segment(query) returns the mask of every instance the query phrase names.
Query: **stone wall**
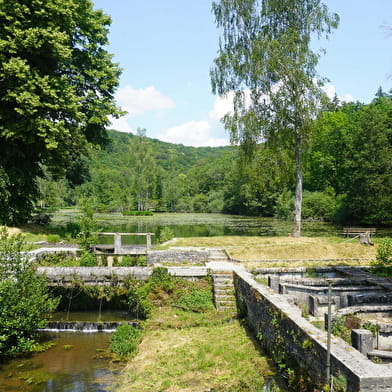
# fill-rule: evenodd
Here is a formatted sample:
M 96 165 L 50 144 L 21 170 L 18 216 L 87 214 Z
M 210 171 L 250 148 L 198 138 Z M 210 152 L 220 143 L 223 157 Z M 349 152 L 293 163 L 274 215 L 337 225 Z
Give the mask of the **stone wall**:
M 37 267 L 37 274 L 41 275 L 45 275 L 48 279 L 50 285 L 70 285 L 77 281 L 87 285 L 104 285 L 113 284 L 121 282 L 125 279 L 132 277 L 138 280 L 146 280 L 152 275 L 153 267 Z M 193 266 L 188 268 L 182 267 L 167 267 L 168 271 L 171 275 L 188 279 L 195 279 L 207 276 L 208 272 L 206 267 Z
M 242 272 L 234 272 L 234 282 L 239 306 L 247 315 L 250 324 L 262 343 L 275 361 L 285 361 L 287 356 L 293 359 L 301 367 L 305 369 L 316 385 L 321 386 L 326 384 L 327 347 L 327 333 L 318 329 L 302 317 L 299 308 L 289 303 L 285 298 L 266 286 L 257 283 L 249 274 Z M 333 336 L 331 344 L 331 374 L 336 377 L 343 375 L 347 381 L 347 392 L 392 392 L 392 365 L 380 365 L 372 362 L 359 352 L 339 338 Z
M 147 265 L 165 263 L 172 263 L 185 264 L 183 263 L 192 264 L 200 264 L 204 263 L 208 261 L 209 251 L 191 250 L 184 250 L 169 250 L 149 251 L 147 254 Z

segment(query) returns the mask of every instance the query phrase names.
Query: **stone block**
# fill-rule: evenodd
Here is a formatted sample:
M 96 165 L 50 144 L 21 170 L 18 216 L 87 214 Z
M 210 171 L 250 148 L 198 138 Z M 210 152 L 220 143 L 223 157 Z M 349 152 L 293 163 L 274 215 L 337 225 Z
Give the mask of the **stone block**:
M 352 343 L 353 347 L 366 356 L 369 351 L 373 350 L 374 346 L 374 340 L 372 332 L 368 330 L 364 329 L 354 329 L 351 331 L 351 335 Z
M 268 286 L 272 289 L 277 292 L 279 292 L 279 288 L 280 278 L 279 276 L 268 276 Z

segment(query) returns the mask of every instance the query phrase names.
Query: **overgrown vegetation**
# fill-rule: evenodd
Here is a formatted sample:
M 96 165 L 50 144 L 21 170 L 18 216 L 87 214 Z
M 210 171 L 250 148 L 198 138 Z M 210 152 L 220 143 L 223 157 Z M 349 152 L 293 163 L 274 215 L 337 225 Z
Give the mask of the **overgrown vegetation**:
M 111 337 L 110 344 L 110 350 L 124 360 L 124 358 L 130 359 L 130 356 L 136 353 L 137 348 L 141 341 L 143 334 L 143 329 L 127 324 L 125 324 L 118 327 Z
M 48 291 L 45 277 L 37 277 L 23 251 L 24 242 L 22 234 L 10 235 L 5 228 L 0 228 L 0 355 L 31 351 L 37 349 L 38 344 L 36 340 L 36 329 L 46 326 L 48 315 L 57 307 L 58 299 L 52 297 Z
M 384 239 L 380 241 L 380 242 L 377 248 L 377 252 L 376 259 L 372 263 L 372 271 L 378 275 L 383 276 L 388 276 L 392 275 L 392 239 Z

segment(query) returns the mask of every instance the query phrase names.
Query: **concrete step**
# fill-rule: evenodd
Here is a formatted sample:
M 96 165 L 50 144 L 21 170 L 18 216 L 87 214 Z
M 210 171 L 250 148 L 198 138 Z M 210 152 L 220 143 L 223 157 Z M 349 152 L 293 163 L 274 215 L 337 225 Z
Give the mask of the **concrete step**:
M 232 279 L 229 277 L 222 277 L 216 278 L 215 276 L 214 280 L 214 284 L 217 285 L 221 285 L 232 286 L 233 284 L 233 279 Z
M 235 312 L 236 308 L 236 303 L 234 293 L 233 279 L 233 275 L 232 271 L 226 271 L 214 271 L 212 277 L 213 275 L 214 289 L 214 297 L 215 305 L 218 311 L 224 311 L 226 310 Z
M 226 300 L 230 301 L 234 301 L 235 299 L 236 298 L 232 295 L 215 295 L 215 298 L 220 301 L 226 301 Z
M 233 277 L 229 275 L 221 275 L 219 276 L 213 276 L 214 283 L 215 282 L 230 282 L 231 285 L 233 281 Z
M 221 286 L 219 287 L 215 286 L 215 293 L 222 294 L 229 294 L 234 295 L 234 290 L 232 286 L 228 287 L 229 286 Z
M 234 306 L 236 303 L 234 299 L 220 299 L 216 300 L 216 302 L 218 305 L 223 305 L 227 306 L 232 305 Z
M 236 307 L 232 306 L 220 306 L 216 308 L 218 309 L 216 310 L 221 311 L 225 311 L 229 312 L 236 313 Z

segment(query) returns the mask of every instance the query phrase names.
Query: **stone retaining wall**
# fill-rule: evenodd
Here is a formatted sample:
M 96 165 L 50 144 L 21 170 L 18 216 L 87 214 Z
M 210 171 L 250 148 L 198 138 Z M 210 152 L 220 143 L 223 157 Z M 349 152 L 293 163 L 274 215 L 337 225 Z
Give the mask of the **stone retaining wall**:
M 279 361 L 284 354 L 294 359 L 298 365 L 306 370 L 316 385 L 321 386 L 326 384 L 327 345 L 327 333 L 318 329 L 302 317 L 299 308 L 289 303 L 285 298 L 266 286 L 257 283 L 249 274 L 242 272 L 234 272 L 234 281 L 238 302 L 246 313 L 250 323 L 261 342 L 270 353 L 275 361 Z M 343 375 L 347 380 L 347 392 L 392 392 L 392 365 L 386 364 L 376 364 L 372 362 L 359 352 L 339 338 L 333 336 L 331 344 L 331 374 L 336 377 Z
M 161 250 L 157 251 L 149 251 L 147 254 L 147 265 L 165 263 L 173 263 L 184 264 L 184 262 L 188 264 L 200 264 L 204 263 L 208 261 L 209 252 L 200 250 Z
M 113 284 L 121 282 L 125 279 L 132 277 L 138 280 L 146 280 L 152 275 L 153 267 L 37 267 L 37 274 L 47 276 L 50 285 L 70 285 L 77 281 L 87 285 L 104 285 Z M 208 272 L 207 267 L 201 267 L 196 266 L 192 267 L 167 267 L 168 271 L 171 275 L 191 279 L 195 279 L 207 276 Z

